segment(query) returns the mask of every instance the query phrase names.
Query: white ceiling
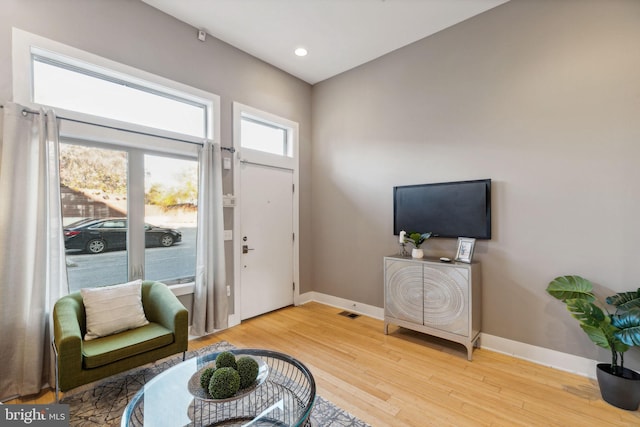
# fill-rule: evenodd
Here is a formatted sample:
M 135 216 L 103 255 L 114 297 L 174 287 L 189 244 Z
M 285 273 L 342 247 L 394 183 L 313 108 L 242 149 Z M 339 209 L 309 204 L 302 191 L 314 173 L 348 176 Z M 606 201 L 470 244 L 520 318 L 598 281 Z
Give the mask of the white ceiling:
M 504 0 L 142 0 L 146 3 L 166 13 L 277 67 L 311 84 L 327 79 L 469 18 L 508 1 Z M 310 53 L 305 57 L 296 57 L 293 52 L 298 47 L 305 47 Z

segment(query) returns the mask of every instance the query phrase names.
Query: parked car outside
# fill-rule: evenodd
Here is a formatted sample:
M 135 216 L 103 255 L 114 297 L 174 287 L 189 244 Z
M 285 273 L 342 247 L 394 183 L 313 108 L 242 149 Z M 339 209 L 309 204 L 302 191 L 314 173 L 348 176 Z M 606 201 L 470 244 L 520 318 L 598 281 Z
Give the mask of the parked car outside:
M 103 218 L 101 219 L 89 218 L 84 219 L 73 223 L 64 228 L 65 248 L 83 250 L 92 254 L 98 254 L 107 250 L 126 249 L 127 239 L 127 218 Z M 145 247 L 152 247 L 158 246 L 163 247 L 169 247 L 182 240 L 182 235 L 180 231 L 174 229 L 159 227 L 145 223 Z

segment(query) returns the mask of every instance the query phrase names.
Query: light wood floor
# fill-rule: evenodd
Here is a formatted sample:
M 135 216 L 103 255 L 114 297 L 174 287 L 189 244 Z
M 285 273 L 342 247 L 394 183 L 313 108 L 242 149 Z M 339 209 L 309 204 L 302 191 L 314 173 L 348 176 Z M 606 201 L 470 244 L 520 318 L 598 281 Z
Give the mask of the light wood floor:
M 482 349 L 475 349 L 472 362 L 468 362 L 463 346 L 391 326 L 389 335 L 383 335 L 383 321 L 362 316 L 353 319 L 339 315 L 340 309 L 310 302 L 303 306 L 287 308 L 245 321 L 240 325 L 216 334 L 190 342 L 189 349 L 195 349 L 224 339 L 239 348 L 266 348 L 289 354 L 306 364 L 315 377 L 318 394 L 374 426 L 579 426 L 640 426 L 640 412 L 617 409 L 602 401 L 595 381 Z M 54 394 L 47 392 L 35 397 L 12 402 L 37 403 L 51 402 Z

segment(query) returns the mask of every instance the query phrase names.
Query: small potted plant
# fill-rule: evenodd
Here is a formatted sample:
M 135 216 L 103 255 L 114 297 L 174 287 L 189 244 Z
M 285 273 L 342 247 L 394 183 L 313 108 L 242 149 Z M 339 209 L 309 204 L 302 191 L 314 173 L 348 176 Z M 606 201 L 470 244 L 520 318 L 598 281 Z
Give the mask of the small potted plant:
M 432 236 L 431 232 L 424 233 L 414 232 L 410 232 L 403 235 L 406 243 L 411 243 L 414 247 L 412 250 L 412 258 L 423 258 L 424 254 L 420 246 L 423 243 Z
M 550 282 L 546 290 L 549 294 L 565 303 L 572 316 L 577 319 L 582 329 L 596 345 L 610 350 L 612 357 L 611 364 L 597 363 L 596 375 L 603 399 L 616 407 L 629 410 L 637 410 L 640 400 L 640 374 L 624 367 L 624 353 L 632 347 L 640 345 L 640 290 L 615 294 L 605 299 L 606 303 L 617 308 L 613 314 L 608 311 L 605 305 L 598 301 L 593 293 L 593 287 L 590 281 L 579 276 L 560 276 Z

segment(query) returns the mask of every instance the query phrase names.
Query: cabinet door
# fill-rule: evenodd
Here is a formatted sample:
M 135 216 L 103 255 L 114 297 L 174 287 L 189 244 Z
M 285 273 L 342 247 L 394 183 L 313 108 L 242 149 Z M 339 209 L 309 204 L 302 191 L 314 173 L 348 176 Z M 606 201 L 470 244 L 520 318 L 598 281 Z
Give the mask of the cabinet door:
M 469 337 L 469 269 L 464 267 L 446 266 L 436 266 L 424 265 L 424 324 L 441 330 Z
M 385 315 L 398 319 L 407 321 L 419 324 L 423 324 L 423 271 L 421 263 L 412 263 L 404 261 L 386 260 L 385 273 L 386 274 L 385 281 L 386 285 L 385 294 Z

